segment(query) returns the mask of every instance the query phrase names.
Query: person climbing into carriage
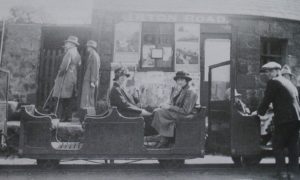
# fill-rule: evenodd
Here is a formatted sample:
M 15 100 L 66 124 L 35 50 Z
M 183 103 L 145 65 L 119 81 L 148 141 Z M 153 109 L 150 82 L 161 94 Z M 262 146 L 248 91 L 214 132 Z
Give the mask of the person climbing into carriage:
M 234 101 L 234 106 L 238 112 L 239 112 L 243 115 L 251 115 L 251 114 L 250 110 L 242 100 L 242 98 L 241 100 L 242 94 L 238 93 L 238 92 L 235 88 L 234 90 L 234 95 L 235 99 L 234 97 L 235 103 Z M 231 99 L 231 88 L 228 88 L 225 93 L 225 99 L 228 101 L 232 100 Z M 227 106 L 230 107 L 230 104 Z
M 158 109 L 154 110 L 154 116 L 153 120 L 152 125 L 156 130 L 159 133 L 160 139 L 159 143 L 155 146 L 158 148 L 168 148 L 174 139 L 175 134 L 174 129 L 175 131 L 175 124 L 177 120 L 180 120 L 185 118 L 192 113 L 196 104 L 198 98 L 196 93 L 191 90 L 189 86 L 189 83 L 192 79 L 189 74 L 183 71 L 178 71 L 173 79 L 176 81 L 176 88 L 172 88 L 169 102 L 161 105 Z

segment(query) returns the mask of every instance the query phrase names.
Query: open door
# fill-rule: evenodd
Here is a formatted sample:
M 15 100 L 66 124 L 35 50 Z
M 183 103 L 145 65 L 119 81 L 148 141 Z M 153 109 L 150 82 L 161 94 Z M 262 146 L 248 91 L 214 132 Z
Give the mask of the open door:
M 231 117 L 230 98 L 228 100 L 228 95 L 227 91 L 231 86 L 230 67 L 231 61 L 226 61 L 224 62 L 209 66 L 209 79 L 208 83 L 209 89 L 208 95 L 209 100 L 208 105 L 208 128 L 207 151 L 210 153 L 214 153 L 230 155 L 230 121 Z

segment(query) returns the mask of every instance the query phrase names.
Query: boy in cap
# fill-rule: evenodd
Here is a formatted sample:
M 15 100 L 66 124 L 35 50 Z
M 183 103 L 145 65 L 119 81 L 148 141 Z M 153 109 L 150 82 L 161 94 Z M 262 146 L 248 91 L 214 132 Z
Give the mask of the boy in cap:
M 97 46 L 97 44 L 94 40 L 89 40 L 86 45 L 87 47 L 87 52 L 89 53 L 88 57 L 84 71 L 85 72 L 83 80 L 82 90 L 80 108 L 84 110 L 91 109 L 94 113 L 95 111 L 95 100 L 96 102 L 95 95 L 95 90 L 98 86 L 99 80 L 100 58 L 96 50 Z
M 60 102 L 61 102 L 62 112 L 62 118 L 61 116 L 62 121 L 70 121 L 70 120 L 72 113 L 72 99 L 76 97 L 77 96 L 76 91 L 77 93 L 77 69 L 81 64 L 81 57 L 79 53 L 78 54 L 77 46 L 79 46 L 78 39 L 77 37 L 73 36 L 69 36 L 67 40 L 65 40 L 64 49 L 65 47 L 65 54 L 63 58 L 62 62 L 59 68 L 58 74 L 55 80 L 55 82 L 52 97 L 57 98 L 57 105 L 55 111 L 56 114 L 57 108 Z
M 234 101 L 234 106 L 236 109 L 236 110 L 240 112 L 244 115 L 249 115 L 251 114 L 250 110 L 242 100 L 241 98 L 242 94 L 238 93 L 236 89 L 234 89 L 234 93 L 235 99 L 234 97 L 235 103 Z M 231 100 L 231 88 L 228 88 L 225 93 L 225 99 L 229 101 Z
M 274 112 L 274 129 L 273 140 L 272 144 L 275 157 L 276 161 L 276 166 L 277 174 L 279 178 L 292 178 L 294 173 L 298 173 L 298 146 L 300 111 L 298 95 L 298 92 L 296 88 L 290 81 L 285 78 L 281 76 L 281 65 L 275 62 L 270 62 L 262 66 L 262 70 L 267 73 L 267 75 L 269 78 L 265 92 L 264 97 L 258 109 L 258 115 L 263 116 L 266 112 L 271 102 L 273 104 Z M 285 162 L 284 149 L 288 148 L 289 165 L 288 174 L 285 170 Z

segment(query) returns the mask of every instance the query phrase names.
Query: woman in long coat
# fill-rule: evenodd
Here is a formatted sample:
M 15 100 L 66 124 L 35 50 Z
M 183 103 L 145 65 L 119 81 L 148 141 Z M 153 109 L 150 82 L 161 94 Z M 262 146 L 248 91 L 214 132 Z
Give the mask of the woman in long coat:
M 191 114 L 193 109 L 195 106 L 197 99 L 197 94 L 189 89 L 189 81 L 192 80 L 188 75 L 188 74 L 182 71 L 179 71 L 174 78 L 178 87 L 180 88 L 179 92 L 173 88 L 171 93 L 170 100 L 169 104 L 162 105 L 162 107 L 156 110 L 155 109 L 152 125 L 157 131 L 161 137 L 161 139 L 157 147 L 160 148 L 168 147 L 171 138 L 174 137 L 175 122 L 186 117 L 187 115 Z
M 89 108 L 95 108 L 95 91 L 98 86 L 99 80 L 100 59 L 100 58 L 97 52 L 96 53 L 97 43 L 91 40 L 87 42 L 87 50 L 89 53 L 89 55 L 85 69 L 85 73 L 84 75 L 82 88 L 81 101 L 80 108 L 84 109 Z

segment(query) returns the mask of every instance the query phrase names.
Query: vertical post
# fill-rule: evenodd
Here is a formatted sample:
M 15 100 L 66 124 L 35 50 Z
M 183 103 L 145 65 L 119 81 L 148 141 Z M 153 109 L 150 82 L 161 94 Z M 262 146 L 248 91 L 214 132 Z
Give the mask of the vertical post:
M 1 41 L 0 46 L 1 44 L 0 49 L 0 66 L 2 66 L 2 59 L 3 45 L 4 41 L 5 27 L 5 20 L 3 20 L 3 23 L 1 37 Z

